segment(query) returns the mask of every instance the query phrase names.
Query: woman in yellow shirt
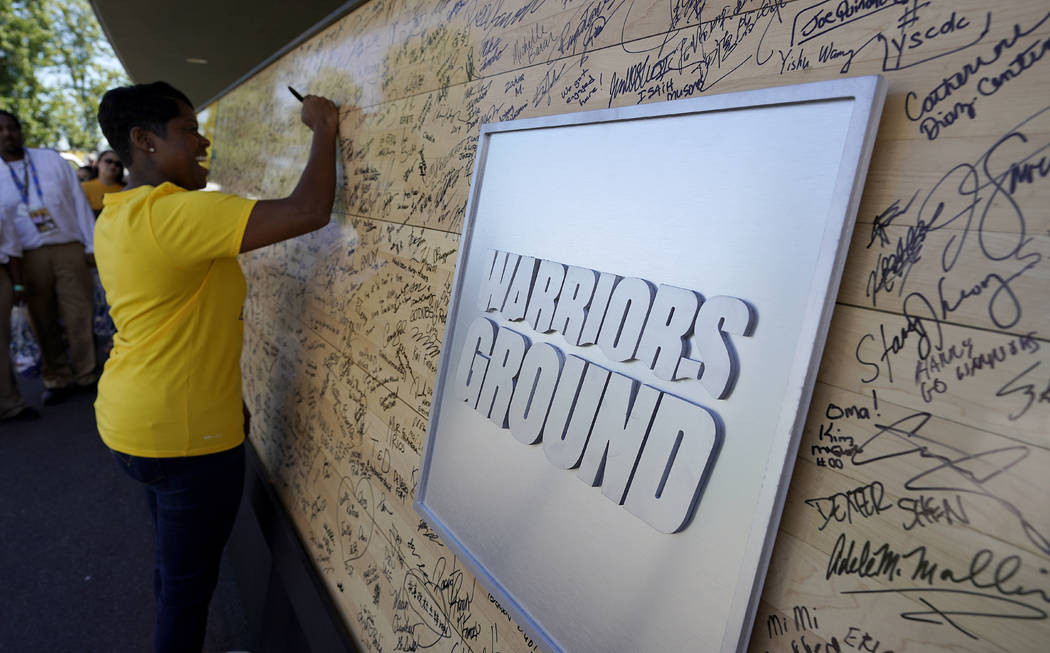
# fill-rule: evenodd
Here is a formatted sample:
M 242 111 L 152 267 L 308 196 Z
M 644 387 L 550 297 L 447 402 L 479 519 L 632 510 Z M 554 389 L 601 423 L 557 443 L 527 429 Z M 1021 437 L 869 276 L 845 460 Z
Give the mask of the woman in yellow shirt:
M 246 286 L 236 255 L 315 230 L 328 223 L 334 201 L 337 107 L 327 99 L 309 95 L 303 101 L 301 119 L 313 132 L 311 151 L 300 181 L 288 198 L 260 201 L 202 190 L 209 170 L 200 165 L 210 142 L 199 133 L 196 117 L 188 97 L 164 82 L 111 89 L 99 107 L 99 122 L 107 139 L 131 169 L 127 188 L 107 195 L 96 225 L 96 262 L 117 329 L 113 349 L 100 381 L 95 407 L 99 433 L 123 469 L 146 487 L 154 528 L 156 555 L 154 586 L 157 608 L 154 648 L 157 652 L 201 652 L 208 606 L 216 582 L 221 556 L 240 502 L 244 471 L 243 442 L 247 428 L 241 397 L 240 358 L 243 329 L 241 311 Z
M 98 177 L 82 182 L 81 185 L 88 199 L 89 205 L 97 218 L 103 207 L 103 195 L 121 191 L 125 185 L 123 180 L 124 172 L 123 164 L 117 153 L 112 150 L 106 150 L 100 154 L 98 164 Z

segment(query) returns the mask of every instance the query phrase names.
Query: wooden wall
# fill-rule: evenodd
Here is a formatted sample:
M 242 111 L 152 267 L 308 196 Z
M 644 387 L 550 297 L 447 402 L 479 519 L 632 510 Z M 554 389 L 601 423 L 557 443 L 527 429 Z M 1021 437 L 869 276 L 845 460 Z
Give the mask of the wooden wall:
M 750 651 L 1046 651 L 1050 643 L 1050 262 L 1050 8 L 1044 0 L 825 0 L 448 0 L 370 0 L 217 102 L 213 178 L 225 191 L 257 197 L 280 197 L 294 187 L 310 141 L 287 87 L 330 96 L 342 106 L 341 158 L 345 180 L 332 224 L 319 232 L 241 258 L 249 281 L 243 369 L 255 444 L 334 599 L 364 651 L 524 651 L 534 644 L 417 516 L 412 506 L 479 128 L 482 123 L 873 73 L 886 75 L 889 93 L 821 369 L 750 646 Z

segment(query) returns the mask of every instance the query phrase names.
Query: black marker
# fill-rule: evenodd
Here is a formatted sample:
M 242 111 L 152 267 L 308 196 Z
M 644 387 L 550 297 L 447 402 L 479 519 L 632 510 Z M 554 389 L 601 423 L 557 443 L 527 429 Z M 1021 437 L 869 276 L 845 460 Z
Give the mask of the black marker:
M 301 102 L 303 101 L 303 96 L 293 88 L 291 86 L 287 86 L 288 89 L 295 98 Z

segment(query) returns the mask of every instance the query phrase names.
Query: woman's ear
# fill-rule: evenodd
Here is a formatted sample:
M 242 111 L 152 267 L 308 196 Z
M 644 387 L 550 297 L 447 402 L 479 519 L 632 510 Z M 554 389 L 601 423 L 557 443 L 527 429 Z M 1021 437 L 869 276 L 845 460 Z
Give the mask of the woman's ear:
M 136 151 L 141 151 L 142 153 L 155 152 L 153 141 L 156 135 L 149 131 L 141 127 L 136 126 L 131 128 L 129 135 L 129 140 L 132 147 L 132 158 L 135 158 Z

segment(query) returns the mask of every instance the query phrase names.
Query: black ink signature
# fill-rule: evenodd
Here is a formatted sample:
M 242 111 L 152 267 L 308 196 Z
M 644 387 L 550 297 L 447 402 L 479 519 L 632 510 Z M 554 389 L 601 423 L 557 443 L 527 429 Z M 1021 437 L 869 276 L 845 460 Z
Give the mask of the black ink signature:
M 817 510 L 823 522 L 817 529 L 823 531 L 831 521 L 853 523 L 853 515 L 857 514 L 865 518 L 871 517 L 892 508 L 893 504 L 883 502 L 885 493 L 883 484 L 877 480 L 870 484 L 827 496 L 806 499 L 805 503 Z
M 1041 365 L 1042 361 L 1037 361 L 1017 375 L 1006 382 L 996 392 L 996 397 L 1004 397 L 1018 393 L 1027 399 L 1025 406 L 1007 415 L 1011 421 L 1021 418 L 1036 401 L 1040 404 L 1046 403 L 1050 404 L 1050 381 L 1047 382 L 1046 388 L 1037 394 L 1037 386 L 1031 382 L 1025 383 L 1017 383 Z
M 1036 112 L 1008 131 L 974 161 L 957 164 L 941 177 L 920 203 L 914 223 L 907 234 L 899 239 L 893 254 L 878 260 L 876 269 L 869 274 L 867 291 L 874 304 L 878 293 L 892 291 L 903 296 L 909 271 L 921 258 L 929 234 L 948 227 L 954 230 L 941 251 L 939 261 L 942 274 L 937 283 L 937 296 L 932 300 L 919 291 L 906 294 L 903 310 L 908 325 L 888 339 L 884 327 L 880 326 L 883 348 L 881 359 L 890 365 L 889 356 L 902 351 L 909 336 L 917 333 L 916 352 L 921 361 L 931 354 L 931 345 L 939 351 L 943 346 L 940 324 L 966 303 L 984 295 L 990 321 L 1000 330 L 1016 326 L 1023 317 L 1023 306 L 1014 286 L 1016 281 L 1043 261 L 1044 253 L 1032 250 L 1034 238 L 1028 235 L 1025 212 L 1014 194 L 1021 188 L 1050 177 L 1050 142 L 1033 141 L 1028 134 L 1043 129 L 1035 122 L 1050 117 L 1049 105 Z M 979 272 L 975 280 L 963 283 L 953 271 L 966 243 L 975 238 L 980 257 L 976 260 L 994 264 L 1015 264 L 1009 273 Z M 886 226 L 910 210 L 915 196 L 902 209 L 898 199 L 879 215 L 885 216 L 873 225 L 869 243 L 887 243 Z M 862 359 L 860 351 L 865 342 L 876 339 L 874 334 L 865 334 L 858 343 L 857 358 L 862 364 L 878 368 L 876 363 Z M 937 328 L 937 342 L 929 340 L 933 325 Z M 879 375 L 876 370 L 865 382 L 873 381 Z
M 1023 29 L 1017 23 L 1013 27 L 1012 33 L 996 42 L 990 55 L 983 54 L 975 56 L 972 62 L 965 63 L 962 68 L 943 78 L 919 103 L 917 94 L 910 91 L 905 95 L 905 113 L 910 121 L 920 121 L 932 114 L 938 105 L 952 97 L 955 92 L 960 90 L 984 68 L 995 63 L 1022 38 L 1038 30 L 1050 16 L 1050 11 L 1029 28 Z M 982 95 L 993 94 L 1003 85 L 998 83 L 990 93 L 981 93 Z M 913 110 L 912 100 L 919 104 L 918 111 Z M 978 82 L 978 87 L 989 78 L 985 77 Z M 1026 63 L 1022 53 L 1018 56 L 1022 63 Z M 1042 50 L 1038 56 L 1042 57 Z M 1017 73 L 1009 78 L 1016 77 Z
M 1039 608 L 1018 600 L 992 594 L 972 591 L 943 588 L 898 588 L 896 589 L 862 590 L 843 591 L 842 594 L 858 595 L 892 593 L 918 594 L 920 602 L 927 606 L 930 610 L 911 610 L 900 613 L 901 617 L 908 620 L 934 624 L 950 625 L 972 639 L 978 639 L 975 635 L 961 626 L 957 617 L 1038 620 L 1046 619 L 1047 613 Z M 939 609 L 930 601 L 939 596 L 953 597 L 956 605 L 959 597 L 972 597 L 974 605 L 948 610 Z
M 933 416 L 927 412 L 917 412 L 887 425 L 875 424 L 880 430 L 860 445 L 860 450 L 850 458 L 854 465 L 861 466 L 882 460 L 915 454 L 921 460 L 927 460 L 933 465 L 906 481 L 903 487 L 913 491 L 963 493 L 986 498 L 995 502 L 1003 509 L 1015 517 L 1028 540 L 1043 553 L 1050 554 L 1050 541 L 1030 522 L 1016 505 L 992 492 L 986 484 L 1008 471 L 1028 457 L 1030 449 L 1024 445 L 1006 446 L 978 453 L 969 453 L 919 433 Z M 872 454 L 875 442 L 890 449 L 889 453 Z M 949 455 L 938 454 L 921 441 L 955 453 Z
M 988 302 L 989 317 L 999 329 L 1014 327 L 1021 319 L 1022 307 L 1011 283 L 1043 260 L 1042 253 L 1026 250 L 1033 239 L 1027 235 L 1025 215 L 1014 194 L 1020 185 L 1033 183 L 1050 173 L 1050 168 L 1045 155 L 1032 163 L 1033 159 L 1050 148 L 1050 143 L 1032 143 L 1023 130 L 1025 125 L 1050 112 L 1047 106 L 1023 121 L 999 139 L 973 163 L 962 163 L 949 170 L 934 187 L 919 208 L 918 219 L 928 223 L 930 232 L 951 226 L 962 230 L 961 234 L 951 236 L 941 254 L 941 268 L 946 273 L 952 271 L 960 256 L 964 245 L 976 226 L 976 240 L 981 253 L 990 262 L 1015 261 L 1022 265 L 1018 271 L 1005 276 L 990 272 L 972 285 L 953 292 L 957 299 L 951 299 L 952 292 L 944 289 L 944 276 L 938 283 L 940 317 L 945 318 L 969 298 L 980 295 L 986 290 L 991 292 Z M 988 236 L 993 233 L 997 235 L 1010 234 L 1012 240 L 1003 247 Z M 1008 156 L 1009 147 L 1025 147 L 1019 156 Z
M 870 16 L 898 5 L 905 5 L 912 0 L 875 0 L 858 7 L 851 6 L 850 3 L 838 3 L 831 0 L 823 0 L 799 11 L 792 23 L 792 31 L 791 46 L 800 45 L 835 29 Z
M 989 549 L 981 549 L 972 556 L 965 572 L 961 573 L 930 558 L 927 547 L 920 545 L 906 552 L 895 551 L 886 542 L 876 548 L 870 541 L 865 541 L 858 547 L 858 542 L 840 534 L 829 557 L 825 578 L 830 579 L 834 576 L 853 576 L 858 578 L 879 577 L 886 583 L 893 583 L 903 579 L 926 586 L 869 590 L 849 590 L 842 594 L 868 594 L 897 593 L 914 594 L 929 610 L 901 612 L 901 616 L 908 620 L 950 625 L 974 640 L 978 638 L 953 617 L 1043 620 L 1048 614 L 1037 604 L 1026 602 L 1032 600 L 1050 604 L 1050 596 L 1044 588 L 1028 588 L 1014 580 L 1023 565 L 1019 555 L 1007 555 L 996 562 L 994 553 Z M 965 608 L 939 609 L 931 601 L 942 596 L 952 598 L 953 607 L 964 601 Z M 905 577 L 905 563 L 913 566 Z M 949 587 L 934 587 L 935 583 L 949 584 Z
M 877 305 L 877 296 L 880 291 L 892 291 L 898 279 L 903 287 L 912 269 L 921 259 L 921 250 L 928 231 L 928 226 L 920 220 L 917 224 L 908 227 L 905 236 L 899 237 L 893 252 L 887 255 L 879 253 L 877 259 L 875 268 L 869 275 L 866 291 L 866 295 L 872 298 L 873 306 Z M 911 207 L 918 194 L 918 190 L 903 208 L 898 206 L 900 200 L 896 200 L 886 209 L 874 218 L 871 235 L 867 248 L 870 248 L 877 237 L 882 245 L 888 245 L 890 240 L 885 231 L 895 218 L 906 213 Z
M 990 30 L 991 12 L 986 13 L 983 29 L 969 41 L 963 44 L 907 63 L 903 62 L 904 55 L 908 50 L 924 45 L 928 41 L 921 36 L 930 33 L 929 28 L 924 31 L 919 27 L 920 10 L 932 4 L 918 0 L 909 0 L 899 4 L 904 7 L 898 22 L 898 30 L 896 36 L 888 36 L 882 32 L 877 32 L 860 46 L 853 49 L 840 70 L 843 74 L 847 73 L 856 57 L 870 45 L 879 44 L 883 48 L 881 71 L 886 72 L 897 71 L 915 67 L 945 57 L 950 56 L 967 49 L 982 41 Z M 972 24 L 969 20 L 963 18 L 956 25 L 955 31 L 966 31 Z M 919 35 L 919 42 L 915 40 L 914 35 Z
M 781 11 L 787 0 L 762 0 L 758 9 L 734 15 L 728 5 L 712 18 L 702 19 L 701 13 L 705 5 L 701 2 L 673 8 L 666 31 L 656 36 L 658 44 L 650 46 L 652 38 L 633 39 L 627 33 L 633 2 L 626 13 L 620 36 L 621 46 L 625 52 L 646 55 L 644 59 L 634 63 L 621 72 L 615 70 L 610 77 L 608 107 L 622 94 L 635 94 L 639 103 L 652 99 L 676 99 L 709 90 L 741 68 L 756 55 L 749 54 L 738 61 L 730 62 L 731 56 L 739 50 L 741 45 L 756 32 L 761 23 L 766 22 L 756 52 L 761 49 L 763 39 L 773 21 L 783 22 Z M 677 86 L 674 79 L 668 77 L 673 73 L 687 76 L 687 81 Z M 772 50 L 763 61 L 755 61 L 761 65 L 773 56 Z M 731 19 L 737 20 L 735 29 L 730 25 Z

